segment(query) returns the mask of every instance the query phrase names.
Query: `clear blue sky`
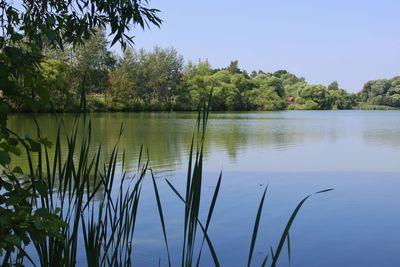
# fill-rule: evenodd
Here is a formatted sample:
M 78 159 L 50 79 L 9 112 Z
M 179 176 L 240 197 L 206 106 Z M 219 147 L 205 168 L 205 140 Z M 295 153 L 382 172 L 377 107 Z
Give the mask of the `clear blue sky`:
M 400 0 L 266 0 L 248 1 L 224 0 L 182 1 L 172 0 L 168 1 L 152 0 L 150 6 L 162 10 L 161 16 L 164 21 L 161 29 L 153 28 L 144 32 L 138 29 L 135 33 L 136 48 L 150 49 L 157 45 L 164 47 L 172 46 L 188 60 L 208 59 L 213 67 L 223 67 L 228 65 L 231 60 L 237 59 L 241 68 L 248 70 L 262 70 L 270 72 L 280 69 L 285 69 L 305 78 L 312 83 L 328 84 L 336 79 L 341 87 L 351 92 L 355 92 L 361 89 L 365 81 L 380 78 L 388 78 L 400 74 Z

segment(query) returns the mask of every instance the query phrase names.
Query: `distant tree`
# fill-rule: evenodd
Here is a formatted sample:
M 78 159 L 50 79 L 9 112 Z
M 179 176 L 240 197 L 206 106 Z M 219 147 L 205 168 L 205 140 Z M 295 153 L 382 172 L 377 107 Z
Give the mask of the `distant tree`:
M 156 47 L 152 53 L 147 54 L 141 65 L 143 72 L 146 78 L 146 83 L 144 84 L 146 92 L 146 97 L 147 102 L 152 101 L 163 103 L 170 103 L 172 99 L 176 89 L 182 78 L 183 62 L 182 56 L 178 54 L 176 50 L 172 48 L 163 49 Z
M 205 61 L 200 61 L 196 66 L 190 61 L 183 71 L 183 76 L 182 78 L 183 82 L 182 86 L 177 94 L 176 107 L 181 110 L 194 110 L 198 108 L 198 104 L 203 101 L 206 101 L 209 94 L 213 86 L 210 83 L 210 78 L 213 74 L 213 70 L 211 66 L 207 60 Z
M 287 74 L 288 72 L 285 70 L 279 70 L 275 72 L 274 71 L 273 76 L 275 76 L 279 78 L 283 75 Z
M 290 73 L 286 73 L 286 74 L 281 75 L 279 79 L 282 81 L 282 85 L 284 89 L 284 94 L 289 97 L 290 96 L 294 96 L 299 89 L 300 88 L 306 84 L 305 79 L 302 77 L 298 77 L 295 75 Z
M 137 82 L 136 67 L 137 64 L 135 56 L 132 50 L 128 48 L 125 51 L 122 58 L 120 60 L 116 69 L 109 74 L 109 80 L 111 88 L 110 91 L 114 101 L 123 102 L 128 104 L 132 104 L 132 101 L 137 95 L 135 83 Z
M 211 103 L 211 107 L 216 110 L 237 110 L 240 106 L 240 91 L 233 80 L 236 75 L 244 76 L 241 74 L 233 74 L 227 70 L 223 70 L 213 74 L 209 79 L 207 79 L 209 85 L 213 90 L 213 97 Z M 236 80 L 239 84 L 241 81 Z
M 238 73 L 240 73 L 240 70 L 238 66 L 238 60 L 233 60 L 235 61 L 231 61 L 229 66 L 227 68 L 228 71 L 233 74 Z
M 356 104 L 356 100 L 355 95 L 350 94 L 345 91 L 341 89 L 333 90 L 328 90 L 331 97 L 332 107 L 334 109 L 350 109 Z
M 75 74 L 71 77 L 75 83 L 71 82 L 75 86 L 75 90 L 81 98 L 81 106 L 83 110 L 86 110 L 86 94 L 94 92 L 99 93 L 104 93 L 109 86 L 108 73 L 115 67 L 116 59 L 108 49 L 108 42 L 103 31 L 99 30 L 83 44 L 77 46 L 72 63 L 72 67 Z
M 138 103 L 142 103 L 144 109 L 170 109 L 176 100 L 176 96 L 181 92 L 183 73 L 183 57 L 173 48 L 169 48 L 163 49 L 159 47 L 155 47 L 153 51 L 148 52 L 142 49 L 139 51 L 133 51 L 127 50 L 121 60 L 119 61 L 117 69 L 111 73 L 110 77 L 112 85 L 111 90 L 115 99 L 126 104 Z
M 368 81 L 364 86 L 359 95 L 361 101 L 367 102 L 371 104 L 378 105 L 390 105 L 390 93 L 389 93 L 392 88 L 392 85 L 390 80 L 383 79 L 381 80 Z
M 276 93 L 279 97 L 283 97 L 285 93 L 284 90 L 283 83 L 282 85 L 282 80 L 274 76 L 267 74 L 259 74 L 258 76 L 254 78 L 254 82 L 258 84 L 261 87 L 270 88 L 276 92 Z
M 43 82 L 46 87 L 49 91 L 50 98 L 52 99 L 52 108 L 58 111 L 63 111 L 67 110 L 73 105 L 72 100 L 73 97 L 67 75 L 68 71 L 68 67 L 66 63 L 59 60 L 53 59 L 49 59 L 41 63 L 40 67 L 40 71 L 43 78 Z
M 327 90 L 339 90 L 339 86 L 337 81 L 333 81 L 333 82 L 329 84 L 327 88 L 329 89 Z
M 332 98 L 327 89 L 327 88 L 321 85 L 307 85 L 305 86 L 299 90 L 298 94 L 298 98 L 297 102 L 300 104 L 305 103 L 311 103 L 311 101 L 316 104 L 318 106 L 312 109 L 330 109 L 332 106 Z
M 279 96 L 276 91 L 271 88 L 264 88 L 262 87 L 257 90 L 259 90 L 259 94 L 257 98 L 255 99 L 255 103 L 258 107 L 259 110 L 281 110 L 285 108 L 286 107 L 286 103 L 284 99 Z

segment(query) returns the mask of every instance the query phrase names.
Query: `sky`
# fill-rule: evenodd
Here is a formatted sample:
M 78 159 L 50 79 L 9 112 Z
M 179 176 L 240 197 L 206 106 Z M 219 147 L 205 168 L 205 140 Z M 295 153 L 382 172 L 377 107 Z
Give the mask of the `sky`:
M 285 69 L 299 76 L 305 77 L 308 82 L 326 85 L 335 80 L 339 83 L 340 87 L 350 92 L 356 92 L 362 89 L 363 84 L 369 80 L 394 77 L 400 73 L 400 0 L 281 0 L 251 0 L 247 1 L 225 0 L 180 1 L 176 0 L 163 1 L 151 0 L 150 6 L 161 10 L 162 25 L 160 29 L 153 27 L 144 31 L 138 29 L 133 32 L 135 36 L 135 48 L 143 48 L 150 50 L 157 45 L 163 47 L 173 47 L 187 60 L 197 61 L 207 59 L 214 68 L 226 67 L 232 60 L 239 60 L 239 67 L 248 71 L 261 70 L 268 72 Z

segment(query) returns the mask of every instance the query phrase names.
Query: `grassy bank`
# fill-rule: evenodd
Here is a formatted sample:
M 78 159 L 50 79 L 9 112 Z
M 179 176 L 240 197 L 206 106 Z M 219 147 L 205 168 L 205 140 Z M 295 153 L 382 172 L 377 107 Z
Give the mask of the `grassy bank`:
M 363 110 L 398 110 L 398 108 L 388 106 L 380 105 L 376 105 L 364 102 L 361 102 L 352 109 Z

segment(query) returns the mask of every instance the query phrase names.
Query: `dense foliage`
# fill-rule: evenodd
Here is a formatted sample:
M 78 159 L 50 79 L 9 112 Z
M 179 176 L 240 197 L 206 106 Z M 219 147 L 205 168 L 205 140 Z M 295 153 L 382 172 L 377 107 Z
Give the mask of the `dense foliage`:
M 375 80 L 367 82 L 364 86 L 362 90 L 359 94 L 360 100 L 369 104 L 374 105 L 379 105 L 400 108 L 400 75 L 388 80 L 387 79 Z
M 207 61 L 191 62 L 184 64 L 184 58 L 173 48 L 164 48 L 156 47 L 152 51 L 127 49 L 120 58 L 108 50 L 107 38 L 102 31 L 98 31 L 90 39 L 74 48 L 65 46 L 63 52 L 50 47 L 44 49 L 45 60 L 40 64 L 40 75 L 43 79 L 43 84 L 49 91 L 51 103 L 37 107 L 39 111 L 72 111 L 85 110 L 136 111 L 197 110 L 198 103 L 206 100 L 211 90 L 213 91 L 211 109 L 220 111 L 233 110 L 245 110 L 324 109 L 349 109 L 355 106 L 358 101 L 357 96 L 340 89 L 337 82 L 333 82 L 328 86 L 308 84 L 303 78 L 282 70 L 271 73 L 261 71 L 249 73 L 239 68 L 237 61 L 232 61 L 226 68 L 213 69 Z M 32 107 L 32 98 L 15 97 L 11 95 L 6 98 L 7 103 L 16 111 L 29 111 Z M 18 90 L 27 96 L 31 93 L 29 88 Z
M 0 187 L 0 256 L 3 266 L 21 266 L 20 262 L 25 255 L 24 246 L 30 243 L 45 243 L 44 239 L 49 237 L 62 240 L 61 230 L 66 228 L 65 222 L 58 217 L 59 209 L 38 208 L 34 205 L 38 198 L 47 198 L 47 190 L 50 186 L 41 177 L 42 172 L 41 163 L 35 167 L 30 160 L 30 174 L 23 173 L 20 167 L 10 168 L 11 154 L 18 157 L 22 151 L 39 155 L 53 144 L 39 136 L 34 140 L 29 137 L 21 138 L 7 128 L 7 119 L 10 108 L 17 110 L 64 110 L 74 105 L 74 97 L 77 83 L 81 83 L 80 98 L 80 109 L 86 109 L 86 84 L 92 85 L 92 90 L 99 88 L 108 80 L 108 73 L 111 69 L 113 59 L 107 49 L 108 45 L 98 29 L 107 29 L 113 44 L 119 42 L 123 48 L 134 40 L 129 31 L 138 25 L 143 28 L 150 25 L 160 26 L 161 20 L 158 16 L 159 10 L 148 7 L 148 0 L 107 0 L 51 0 L 19 1 L 1 0 L 0 5 Z M 69 50 L 73 51 L 74 58 L 70 58 Z M 54 56 L 46 56 L 46 50 Z M 70 64 L 64 64 L 67 58 Z M 48 106 L 43 108 L 44 103 Z

